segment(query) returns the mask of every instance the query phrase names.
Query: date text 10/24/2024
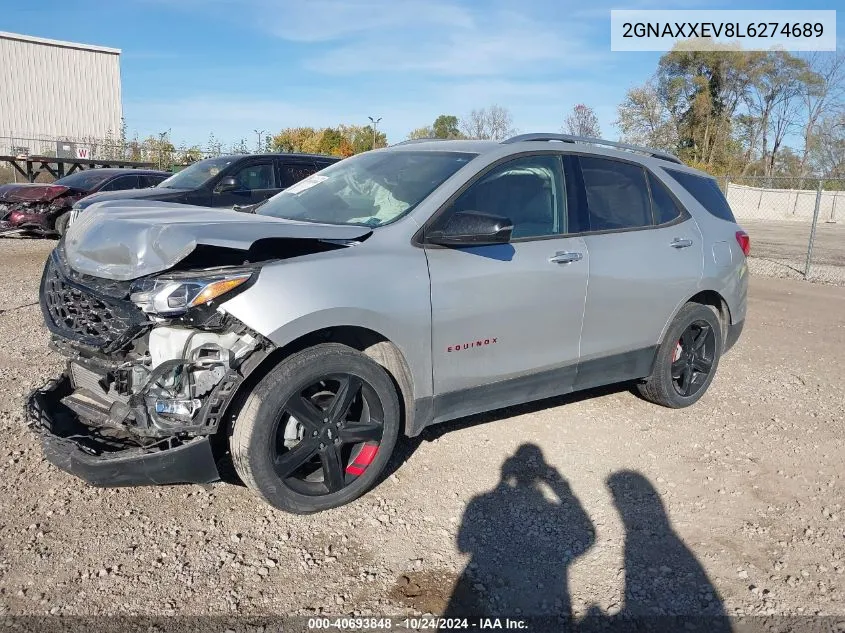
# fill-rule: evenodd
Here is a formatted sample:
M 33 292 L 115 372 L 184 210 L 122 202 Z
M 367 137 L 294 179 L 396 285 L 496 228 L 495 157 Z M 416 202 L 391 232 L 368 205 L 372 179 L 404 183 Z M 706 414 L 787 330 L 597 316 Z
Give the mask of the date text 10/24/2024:
M 524 619 L 508 618 L 459 618 L 423 617 L 394 618 L 309 618 L 307 625 L 310 630 L 336 630 L 340 631 L 371 630 L 411 630 L 415 631 L 424 630 L 521 630 L 525 631 L 529 630 L 529 625 Z

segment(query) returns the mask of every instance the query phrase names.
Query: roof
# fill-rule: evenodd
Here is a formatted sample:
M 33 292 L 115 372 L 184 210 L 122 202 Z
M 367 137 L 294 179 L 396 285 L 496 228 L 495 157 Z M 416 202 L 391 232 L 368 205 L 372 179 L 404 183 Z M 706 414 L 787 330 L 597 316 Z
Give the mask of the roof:
M 501 142 L 492 140 L 436 139 L 417 139 L 419 140 L 405 141 L 390 146 L 386 149 L 402 151 L 442 151 L 469 152 L 479 154 L 494 150 L 495 149 L 501 147 Z
M 8 39 L 38 44 L 67 48 L 112 54 L 121 54 L 121 49 L 64 41 L 0 31 L 0 39 Z
M 129 175 L 135 174 L 150 175 L 166 175 L 168 176 L 173 175 L 170 171 L 161 170 L 138 168 L 115 168 L 105 167 L 103 168 L 97 168 L 75 171 L 73 175 L 79 173 L 92 173 L 101 174 L 107 176 L 128 174 Z
M 501 141 L 493 140 L 467 140 L 423 139 L 408 140 L 384 148 L 391 151 L 449 151 L 482 154 L 510 147 L 514 148 L 513 153 L 541 147 L 549 147 L 553 142 L 555 148 L 577 153 L 635 160 L 654 167 L 679 170 L 710 177 L 709 175 L 683 164 L 676 156 L 662 150 L 601 139 L 583 137 L 554 133 L 534 133 L 515 136 Z
M 341 157 L 331 155 L 285 152 L 276 152 L 278 153 L 242 154 L 224 154 L 219 156 L 209 157 L 209 159 L 223 158 L 238 159 L 261 157 L 297 158 L 305 158 L 312 159 L 317 158 L 325 160 L 326 159 L 337 161 L 341 160 Z

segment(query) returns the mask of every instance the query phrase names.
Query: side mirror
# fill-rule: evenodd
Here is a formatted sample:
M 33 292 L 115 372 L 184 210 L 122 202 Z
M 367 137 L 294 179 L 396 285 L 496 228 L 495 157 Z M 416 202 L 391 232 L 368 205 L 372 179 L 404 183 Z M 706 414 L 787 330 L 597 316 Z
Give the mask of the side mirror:
M 513 229 L 513 224 L 510 219 L 500 216 L 477 211 L 465 211 L 453 213 L 442 228 L 430 231 L 427 236 L 427 242 L 447 246 L 476 246 L 509 243 Z
M 221 179 L 218 183 L 215 188 L 215 192 L 221 193 L 233 191 L 242 189 L 241 188 L 240 184 L 236 178 L 229 176 Z

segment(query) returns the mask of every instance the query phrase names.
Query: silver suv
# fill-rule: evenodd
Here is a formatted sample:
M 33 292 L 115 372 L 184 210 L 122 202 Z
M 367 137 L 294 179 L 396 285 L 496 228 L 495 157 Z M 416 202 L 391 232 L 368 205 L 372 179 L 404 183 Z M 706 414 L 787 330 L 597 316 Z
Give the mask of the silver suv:
M 359 497 L 378 480 L 400 435 L 416 436 L 429 424 L 610 383 L 633 381 L 644 398 L 667 407 L 686 407 L 700 399 L 713 379 L 721 355 L 739 338 L 746 312 L 748 238 L 736 222 L 714 179 L 657 150 L 556 134 L 527 134 L 503 141 L 412 141 L 345 159 L 274 196 L 251 215 L 161 202 L 107 202 L 93 205 L 71 227 L 45 264 L 40 302 L 54 348 L 69 358 L 67 372 L 30 396 L 28 409 L 49 461 L 97 486 L 214 481 L 233 469 L 244 483 L 275 507 L 303 514 L 341 505 Z

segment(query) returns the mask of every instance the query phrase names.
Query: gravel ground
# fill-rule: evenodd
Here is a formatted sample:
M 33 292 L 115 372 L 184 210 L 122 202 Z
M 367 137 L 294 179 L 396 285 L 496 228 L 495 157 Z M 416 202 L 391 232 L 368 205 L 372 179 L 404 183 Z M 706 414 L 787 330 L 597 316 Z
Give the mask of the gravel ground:
M 811 223 L 770 220 L 749 220 L 741 219 L 737 220 L 748 233 L 751 239 L 751 259 L 749 263 L 752 274 L 758 274 L 786 278 L 803 278 L 806 266 L 806 262 L 811 230 Z M 817 225 L 813 247 L 810 276 L 813 281 L 841 285 L 845 285 L 845 225 L 841 220 L 837 223 L 828 223 L 821 218 Z
M 309 517 L 290 516 L 270 508 L 241 486 L 229 485 L 93 489 L 44 462 L 36 437 L 23 424 L 21 400 L 28 391 L 61 370 L 61 358 L 46 349 L 47 338 L 36 303 L 39 274 L 52 242 L 7 238 L 0 245 L 0 489 L 0 614 L 398 614 L 493 607 L 509 613 L 617 613 L 845 614 L 845 515 L 843 489 L 845 298 L 845 288 L 768 278 L 752 279 L 747 327 L 739 344 L 723 361 L 709 393 L 693 408 L 675 412 L 650 405 L 623 388 L 604 389 L 484 415 L 430 429 L 421 439 L 403 441 L 390 473 L 374 491 L 347 507 Z

